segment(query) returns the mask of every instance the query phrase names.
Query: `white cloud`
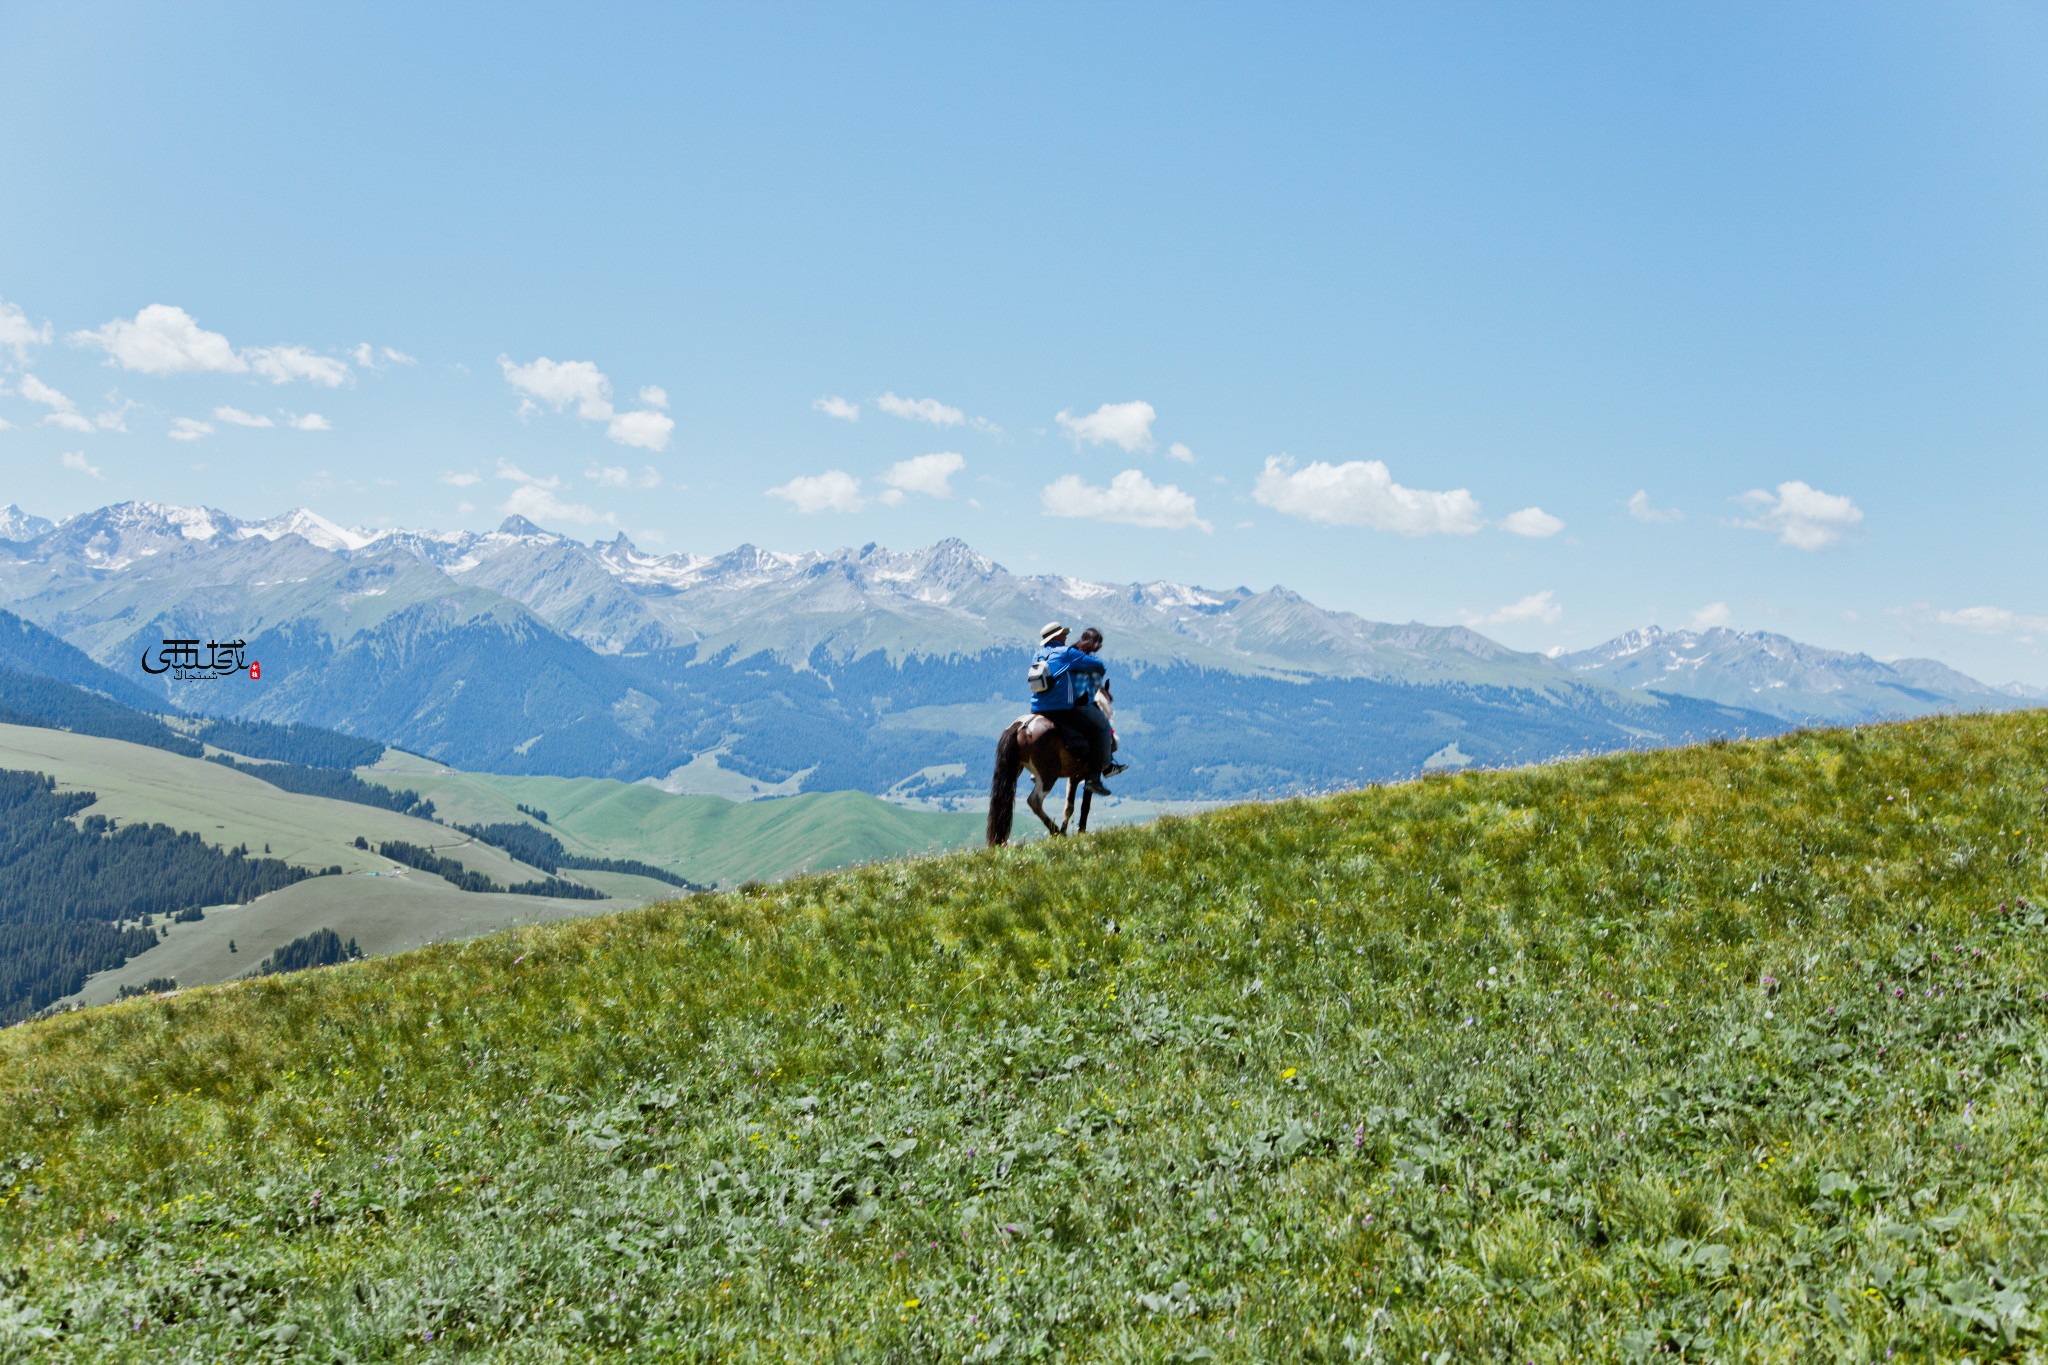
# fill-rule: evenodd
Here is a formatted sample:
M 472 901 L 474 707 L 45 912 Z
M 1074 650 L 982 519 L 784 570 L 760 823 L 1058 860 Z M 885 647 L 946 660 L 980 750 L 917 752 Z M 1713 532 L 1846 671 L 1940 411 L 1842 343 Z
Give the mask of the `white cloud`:
M 49 407 L 59 412 L 74 412 L 76 405 L 70 398 L 46 384 L 33 374 L 24 374 L 18 385 L 19 394 L 28 401 Z
M 252 428 L 273 428 L 279 424 L 268 416 L 252 414 L 229 406 L 221 406 L 212 410 L 215 420 L 228 424 Z M 317 413 L 301 415 L 284 413 L 283 426 L 304 431 L 327 431 L 333 429 L 328 419 Z
M 950 478 L 964 468 L 965 458 L 956 452 L 940 452 L 906 459 L 895 463 L 881 476 L 881 482 L 890 490 L 882 495 L 882 500 L 891 505 L 901 504 L 906 494 L 917 493 L 943 500 L 951 498 Z
M 1732 613 L 1725 602 L 1713 602 L 1703 606 L 1693 612 L 1689 622 L 1689 628 L 1695 630 L 1703 630 L 1728 627 L 1732 621 Z
M 557 476 L 543 477 L 529 474 L 520 467 L 500 458 L 497 465 L 496 475 L 499 479 L 522 484 L 531 484 L 553 490 L 559 490 L 564 486 L 562 480 Z
M 276 384 L 284 384 L 296 379 L 304 379 L 323 387 L 337 387 L 352 380 L 353 373 L 345 362 L 331 357 L 323 356 L 300 346 L 254 347 L 243 354 L 255 372 Z
M 1828 548 L 1840 542 L 1848 531 L 1863 520 L 1863 513 L 1848 496 L 1829 494 L 1796 479 L 1778 484 L 1775 493 L 1753 488 L 1739 499 L 1755 514 L 1755 520 L 1735 522 L 1738 526 L 1775 533 L 1781 544 L 1808 551 Z
M 819 475 L 799 476 L 780 486 L 766 490 L 765 495 L 786 500 L 797 511 L 803 513 L 832 512 L 854 512 L 864 505 L 859 480 L 840 470 L 831 470 Z
M 203 373 L 245 373 L 250 364 L 234 350 L 223 334 L 204 330 L 180 307 L 155 303 L 140 310 L 133 320 L 115 319 L 94 330 L 72 332 L 68 339 L 75 344 L 96 347 L 105 351 L 113 362 L 126 369 L 148 374 Z
M 1105 403 L 1092 413 L 1076 418 L 1067 410 L 1060 411 L 1055 418 L 1058 425 L 1078 446 L 1084 442 L 1093 445 L 1114 444 L 1128 453 L 1153 450 L 1154 442 L 1150 429 L 1158 414 L 1149 402 L 1134 401 L 1122 403 Z
M 481 481 L 481 476 L 473 471 L 466 472 L 445 472 L 440 478 L 440 482 L 454 487 L 473 487 Z
M 659 486 L 662 480 L 660 474 L 650 466 L 643 466 L 637 480 L 625 467 L 614 466 L 610 467 L 593 467 L 585 470 L 584 477 L 607 487 L 623 489 L 637 486 L 642 489 L 649 489 Z
M 103 480 L 104 476 L 101 470 L 89 463 L 83 451 L 63 454 L 60 458 L 62 467 L 78 472 L 84 473 L 96 480 Z
M 676 423 L 672 419 L 660 412 L 648 410 L 638 410 L 616 414 L 607 425 L 607 436 L 615 442 L 659 453 L 664 450 Z
M 1183 443 L 1175 442 L 1169 446 L 1167 453 L 1168 458 L 1185 463 L 1194 463 L 1195 455 L 1189 447 Z
M 366 343 L 359 343 L 349 351 L 357 365 L 365 369 L 378 369 L 385 363 L 409 366 L 417 364 L 416 357 L 387 346 L 379 348 Z
M 1386 465 L 1380 461 L 1350 461 L 1338 466 L 1319 461 L 1297 471 L 1289 457 L 1269 457 L 1253 488 L 1255 501 L 1286 514 L 1327 524 L 1360 525 L 1411 537 L 1433 534 L 1473 534 L 1483 526 L 1479 505 L 1468 490 L 1431 491 L 1407 488 L 1394 482 Z
M 19 392 L 24 399 L 53 409 L 41 419 L 42 424 L 84 434 L 91 434 L 100 430 L 126 432 L 125 415 L 132 403 L 124 404 L 118 409 L 109 409 L 90 420 L 78 412 L 73 400 L 32 374 L 25 374 L 19 384 Z
M 1468 625 L 1492 625 L 1536 622 L 1547 625 L 1554 625 L 1562 618 L 1563 608 L 1553 600 L 1553 590 L 1546 589 L 1485 613 L 1462 612 L 1461 616 Z
M 609 379 L 590 361 L 557 362 L 543 356 L 525 365 L 519 365 L 501 355 L 499 363 L 507 381 L 529 401 L 538 400 L 559 412 L 574 403 L 580 416 L 588 420 L 608 421 L 614 416 Z
M 182 441 L 196 441 L 213 432 L 213 426 L 205 421 L 182 417 L 174 418 L 170 439 Z
M 604 523 L 616 524 L 616 519 L 610 514 L 600 512 L 590 507 L 561 500 L 547 482 L 524 482 L 514 488 L 499 510 L 507 514 L 523 516 L 540 524 L 574 522 L 585 525 Z
M 2004 607 L 1975 606 L 1961 609 L 1937 611 L 1936 619 L 1943 624 L 1961 627 L 1984 634 L 2025 636 L 2048 634 L 2048 616 L 2023 614 Z
M 930 398 L 920 399 L 902 398 L 892 392 L 888 392 L 875 400 L 877 406 L 886 413 L 907 420 L 921 421 L 942 427 L 962 424 L 967 420 L 963 411 Z
M 10 431 L 16 429 L 13 424 L 3 417 L 0 417 L 0 431 Z
M 521 416 L 528 414 L 541 402 L 559 413 L 573 405 L 579 418 L 607 423 L 607 437 L 617 443 L 658 452 L 664 449 L 674 428 L 674 421 L 658 411 L 644 410 L 618 413 L 611 402 L 611 382 L 591 361 L 556 362 L 544 356 L 522 366 L 501 355 L 498 361 L 508 383 L 522 395 Z
M 648 385 L 641 388 L 637 394 L 640 402 L 650 407 L 665 410 L 669 405 L 668 396 L 664 388 L 656 385 Z
M 517 484 L 499 510 L 509 515 L 523 516 L 538 523 L 569 521 L 587 525 L 601 523 L 616 524 L 616 517 L 587 506 L 566 501 L 557 496 L 564 483 L 558 476 L 542 477 L 530 474 L 508 461 L 499 460 L 496 473 L 499 479 Z M 476 481 L 472 476 L 444 476 L 443 481 L 466 487 Z
M 1628 499 L 1627 509 L 1630 516 L 1637 521 L 1649 524 L 1672 523 L 1683 519 L 1683 512 L 1676 509 L 1657 509 L 1652 506 L 1646 490 L 1639 490 Z
M 837 396 L 823 396 L 813 401 L 811 407 L 829 417 L 849 422 L 859 421 L 860 409 L 858 404 Z
M 51 327 L 47 320 L 39 327 L 34 326 L 19 306 L 0 300 L 0 347 L 11 351 L 17 362 L 26 364 L 34 347 L 48 344 L 52 337 Z
M 1562 520 L 1545 512 L 1540 507 L 1532 506 L 1510 514 L 1499 522 L 1501 529 L 1517 535 L 1532 538 L 1546 538 L 1556 534 L 1564 528 Z
M 96 329 L 71 332 L 68 338 L 73 344 L 98 348 L 123 369 L 157 375 L 188 373 L 245 373 L 251 370 L 279 385 L 301 378 L 331 388 L 351 381 L 354 375 L 345 361 L 296 346 L 257 347 L 238 353 L 223 334 L 205 330 L 183 309 L 172 305 L 152 304 L 140 310 L 133 319 L 114 319 Z
M 1211 523 L 1198 517 L 1195 498 L 1173 485 L 1154 485 L 1137 469 L 1117 473 L 1107 488 L 1089 486 L 1078 475 L 1064 475 L 1042 491 L 1042 505 L 1047 515 L 1091 519 L 1163 529 L 1198 528 L 1206 533 L 1213 530 Z

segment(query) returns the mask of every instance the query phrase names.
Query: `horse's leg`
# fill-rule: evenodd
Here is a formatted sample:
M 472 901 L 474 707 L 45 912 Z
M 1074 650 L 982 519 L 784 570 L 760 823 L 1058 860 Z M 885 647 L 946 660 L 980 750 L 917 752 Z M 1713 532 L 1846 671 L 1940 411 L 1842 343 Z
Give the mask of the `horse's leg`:
M 1064 833 L 1063 829 L 1055 825 L 1045 811 L 1043 799 L 1048 789 L 1034 768 L 1032 775 L 1033 779 L 1033 787 L 1027 798 L 1027 805 L 1040 819 L 1052 837 L 1058 837 Z
M 1075 813 L 1077 792 L 1081 789 L 1081 779 L 1070 776 L 1067 780 L 1067 790 L 1060 830 L 1063 835 L 1070 829 Z
M 1088 821 L 1092 803 L 1092 791 L 1082 786 L 1081 800 L 1077 833 L 1083 834 L 1087 833 Z

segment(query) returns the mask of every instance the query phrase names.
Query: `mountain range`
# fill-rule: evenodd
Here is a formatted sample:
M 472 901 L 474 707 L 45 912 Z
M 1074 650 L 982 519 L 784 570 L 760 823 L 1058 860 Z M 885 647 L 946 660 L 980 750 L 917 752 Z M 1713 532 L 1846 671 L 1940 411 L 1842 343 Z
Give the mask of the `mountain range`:
M 1162 581 L 1120 585 L 1010 572 L 956 539 L 901 554 L 878 547 L 788 554 L 744 545 L 718 555 L 645 553 L 624 536 L 584 543 L 513 516 L 491 532 L 346 529 L 305 508 L 253 522 L 212 509 L 128 501 L 54 522 L 0 509 L 0 604 L 58 636 L 126 681 L 195 712 L 314 723 L 381 739 L 469 769 L 687 782 L 710 766 L 780 790 L 851 788 L 954 803 L 980 792 L 993 736 L 1021 707 L 1021 659 L 1047 618 L 1101 627 L 1122 697 L 1118 728 L 1137 764 L 1125 785 L 1145 797 L 1214 799 L 1389 779 L 1424 770 L 1939 711 L 2028 705 L 2040 695 L 1989 687 L 1930 660 L 1879 661 L 1757 632 L 1637 630 L 1593 649 L 1554 658 L 1510 649 L 1465 627 L 1386 624 L 1319 607 L 1287 589 L 1213 589 Z M 167 683 L 141 669 L 143 655 L 178 637 L 243 641 L 263 676 Z

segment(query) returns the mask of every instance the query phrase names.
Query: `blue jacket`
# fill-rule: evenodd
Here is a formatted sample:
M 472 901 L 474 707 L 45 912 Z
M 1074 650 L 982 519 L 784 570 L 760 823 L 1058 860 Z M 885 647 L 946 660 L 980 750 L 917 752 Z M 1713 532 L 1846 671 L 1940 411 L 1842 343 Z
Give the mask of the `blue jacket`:
M 1039 649 L 1034 659 L 1048 661 L 1053 684 L 1046 692 L 1033 694 L 1031 698 L 1031 712 L 1042 713 L 1072 709 L 1093 692 L 1101 677 L 1106 674 L 1106 666 L 1100 658 L 1070 646 L 1044 646 Z

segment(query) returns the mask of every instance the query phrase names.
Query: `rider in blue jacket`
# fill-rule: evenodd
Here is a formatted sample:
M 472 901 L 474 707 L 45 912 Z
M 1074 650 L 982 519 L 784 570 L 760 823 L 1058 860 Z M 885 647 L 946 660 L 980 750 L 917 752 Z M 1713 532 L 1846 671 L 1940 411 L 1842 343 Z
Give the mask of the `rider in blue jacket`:
M 1090 752 L 1082 757 L 1090 773 L 1084 782 L 1091 792 L 1106 796 L 1111 794 L 1100 778 L 1110 765 L 1112 745 L 1109 720 L 1092 702 L 1092 693 L 1106 675 L 1106 665 L 1095 655 L 1067 645 L 1067 630 L 1061 623 L 1051 621 L 1041 631 L 1041 647 L 1034 658 L 1034 673 L 1041 662 L 1049 685 L 1031 696 L 1031 711 L 1052 718 L 1071 739 L 1079 729 Z

